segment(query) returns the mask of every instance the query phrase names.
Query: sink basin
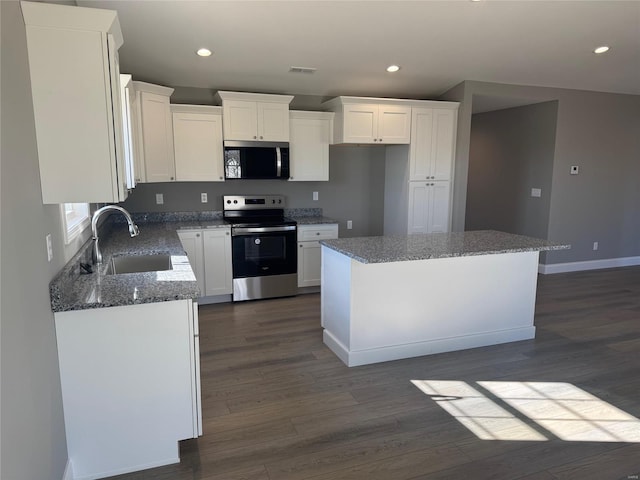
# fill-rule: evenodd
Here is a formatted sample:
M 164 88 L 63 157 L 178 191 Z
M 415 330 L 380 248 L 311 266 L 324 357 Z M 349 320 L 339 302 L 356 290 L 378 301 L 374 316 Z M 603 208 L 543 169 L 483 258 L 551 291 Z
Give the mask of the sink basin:
M 105 273 L 108 275 L 130 273 L 137 273 L 155 271 L 164 271 L 172 269 L 171 256 L 164 254 L 156 254 L 152 255 L 125 255 L 112 257 L 111 261 L 109 262 Z

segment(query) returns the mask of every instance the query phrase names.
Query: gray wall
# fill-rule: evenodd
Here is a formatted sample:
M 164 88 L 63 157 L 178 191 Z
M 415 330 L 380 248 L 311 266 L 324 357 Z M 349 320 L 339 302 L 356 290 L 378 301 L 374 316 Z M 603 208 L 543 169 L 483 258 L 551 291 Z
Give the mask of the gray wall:
M 483 113 L 473 115 L 471 126 L 469 166 L 466 206 L 466 230 L 492 229 L 543 238 L 547 238 L 548 230 L 556 126 L 557 102 L 546 102 L 538 104 Z M 531 188 L 541 188 L 541 197 L 531 197 Z
M 548 236 L 552 240 L 571 243 L 571 250 L 551 252 L 547 255 L 547 264 L 640 256 L 640 190 L 638 186 L 640 169 L 640 96 L 607 93 L 465 81 L 444 94 L 441 99 L 461 102 L 459 114 L 453 211 L 453 228 L 459 231 L 465 228 L 465 218 L 473 95 L 526 98 L 532 102 L 558 101 L 558 108 Z M 569 174 L 570 165 L 580 165 L 580 175 L 574 176 Z M 591 247 L 594 241 L 600 242 L 600 249 L 594 252 Z
M 382 234 L 384 181 L 384 147 L 330 146 L 330 180 L 326 182 L 293 182 L 274 180 L 241 180 L 221 182 L 184 182 L 139 184 L 122 206 L 132 212 L 187 211 L 222 210 L 222 195 L 239 194 L 281 194 L 287 196 L 287 207 L 296 208 L 322 208 L 324 215 L 340 221 L 340 237 L 355 236 L 378 235 Z M 155 205 L 155 193 L 163 193 L 164 205 Z M 209 202 L 205 204 L 200 203 L 200 195 L 203 191 L 208 194 Z M 353 230 L 346 230 L 346 220 L 353 220 Z M 313 201 L 312 195 L 315 190 L 319 193 L 319 201 Z
M 47 284 L 55 272 L 59 271 L 77 248 L 77 244 L 64 247 L 59 209 L 57 205 L 43 206 L 41 198 L 34 124 L 27 59 L 25 31 L 18 1 L 0 1 L 2 46 L 1 69 L 1 184 L 0 188 L 1 230 L 1 328 L 1 435 L 2 457 L 0 477 L 9 480 L 62 479 L 67 456 L 55 334 Z M 46 257 L 45 236 L 48 232 L 53 235 L 54 259 L 49 264 Z

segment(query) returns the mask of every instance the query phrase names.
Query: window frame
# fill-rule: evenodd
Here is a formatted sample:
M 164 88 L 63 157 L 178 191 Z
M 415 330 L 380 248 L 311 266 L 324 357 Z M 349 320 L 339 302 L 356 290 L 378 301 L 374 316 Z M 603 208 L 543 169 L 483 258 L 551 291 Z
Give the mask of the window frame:
M 60 205 L 60 210 L 63 227 L 65 245 L 68 245 L 85 231 L 89 227 L 91 222 L 90 209 L 90 205 L 87 203 L 65 203 Z

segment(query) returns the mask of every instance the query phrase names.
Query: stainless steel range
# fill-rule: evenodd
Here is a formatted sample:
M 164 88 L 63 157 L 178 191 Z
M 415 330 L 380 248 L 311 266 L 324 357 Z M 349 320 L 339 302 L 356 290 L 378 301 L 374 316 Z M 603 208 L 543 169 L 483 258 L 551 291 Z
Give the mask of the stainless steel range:
M 284 217 L 284 197 L 279 195 L 234 195 L 223 197 L 223 211 L 224 219 L 231 224 L 232 239 L 233 301 L 239 301 L 297 295 L 297 227 L 295 221 Z

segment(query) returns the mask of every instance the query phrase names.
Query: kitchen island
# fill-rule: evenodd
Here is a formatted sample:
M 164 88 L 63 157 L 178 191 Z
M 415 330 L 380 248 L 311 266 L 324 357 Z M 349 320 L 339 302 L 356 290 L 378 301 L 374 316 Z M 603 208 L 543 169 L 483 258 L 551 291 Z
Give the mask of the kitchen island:
M 534 316 L 539 251 L 568 249 L 569 246 L 529 237 L 494 231 L 477 231 L 423 235 L 348 238 L 322 241 L 322 322 L 324 343 L 348 366 L 354 366 L 535 338 Z

